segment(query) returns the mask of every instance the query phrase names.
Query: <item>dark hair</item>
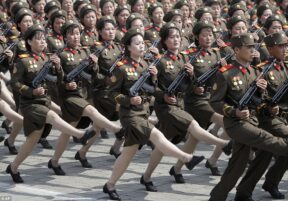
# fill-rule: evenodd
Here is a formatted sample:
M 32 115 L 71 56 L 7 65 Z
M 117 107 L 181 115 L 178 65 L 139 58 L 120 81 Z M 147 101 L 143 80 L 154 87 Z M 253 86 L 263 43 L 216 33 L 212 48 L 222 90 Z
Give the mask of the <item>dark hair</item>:
M 81 22 L 84 26 L 83 20 L 85 16 L 91 12 L 94 12 L 97 20 L 97 15 L 95 10 L 90 9 L 86 9 L 83 13 L 80 20 L 81 20 Z
M 171 30 L 175 30 L 179 32 L 177 33 L 179 33 L 181 37 L 181 31 L 176 27 L 173 27 L 163 30 L 160 37 L 161 37 L 161 41 L 160 41 L 162 46 L 166 51 L 167 49 L 167 47 L 165 43 L 166 40 L 169 36 L 171 32 Z
M 64 35 L 63 33 L 64 39 L 67 35 L 67 33 L 71 33 L 75 30 L 73 29 L 77 29 L 75 28 L 79 29 L 80 32 L 80 28 L 79 25 L 75 24 L 73 24 L 66 29 Z
M 201 32 L 202 30 L 206 28 L 211 29 L 211 30 L 215 39 L 216 36 L 214 31 L 213 33 L 213 28 L 207 27 L 204 28 L 202 28 L 199 33 L 199 34 L 195 35 L 194 38 L 194 42 L 197 47 L 200 45 L 199 42 L 199 41 L 196 36 L 199 36 Z
M 53 18 L 53 20 L 51 20 L 51 25 L 53 31 L 54 29 L 54 23 L 56 19 L 63 19 L 65 22 L 66 18 L 63 16 L 59 16 L 61 15 L 58 16 Z
M 31 51 L 31 46 L 28 44 L 28 40 L 32 40 L 34 37 L 35 36 L 42 34 L 45 35 L 45 32 L 43 31 L 38 30 L 36 31 L 35 31 L 26 38 L 25 41 L 26 49 L 30 51 Z
M 115 28 L 116 28 L 116 24 L 115 24 L 114 20 L 110 19 L 106 20 L 99 20 L 96 25 L 97 30 L 99 34 L 99 41 L 102 41 L 103 40 L 100 33 L 101 30 L 104 29 L 105 25 L 109 23 L 111 23 L 114 27 Z
M 17 21 L 16 26 L 17 30 L 21 32 L 20 27 L 18 26 L 19 22 L 20 24 L 21 22 L 25 16 L 30 16 L 32 20 L 33 23 L 33 18 L 31 14 L 28 13 L 23 15 L 18 19 L 18 23 Z

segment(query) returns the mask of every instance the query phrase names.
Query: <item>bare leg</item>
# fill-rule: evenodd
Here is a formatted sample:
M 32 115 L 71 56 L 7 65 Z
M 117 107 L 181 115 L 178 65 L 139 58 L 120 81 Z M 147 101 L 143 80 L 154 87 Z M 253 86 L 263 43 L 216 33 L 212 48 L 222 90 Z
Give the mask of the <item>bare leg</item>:
M 112 173 L 107 183 L 107 186 L 109 190 L 111 190 L 115 188 L 115 185 L 116 183 L 120 178 L 128 167 L 138 149 L 139 145 L 136 144 L 128 147 L 124 147 L 122 151 L 122 154 L 117 158 L 113 168 Z
M 7 88 L 5 83 L 4 85 L 2 81 L 1 89 L 0 98 L 4 100 L 5 102 L 9 104 L 11 108 L 15 110 L 16 106 L 15 107 L 15 102 L 13 98 L 13 96 L 9 90 Z
M 66 134 L 62 133 L 61 133 L 59 137 L 56 145 L 54 154 L 51 160 L 53 166 L 56 167 L 58 166 L 59 159 L 60 159 L 66 148 L 68 144 L 69 140 L 69 138 L 70 136 Z M 75 126 L 79 123 L 77 122 L 72 122 L 71 125 L 73 126 Z
M 69 124 L 61 118 L 60 117 L 59 115 L 54 112 L 55 111 L 50 110 L 47 114 L 46 123 L 53 125 L 57 130 L 61 131 L 61 132 L 71 136 L 71 135 L 76 137 L 79 138 L 83 137 L 83 136 L 85 132 L 77 129 Z
M 196 147 L 198 143 L 198 139 L 197 141 L 193 136 L 189 135 L 188 134 L 188 138 L 187 140 L 183 146 L 181 150 L 185 152 L 186 153 L 192 154 L 195 150 Z M 180 173 L 182 168 L 184 164 L 181 160 L 178 160 L 174 167 L 174 170 L 176 174 L 179 174 Z
M 200 141 L 203 141 L 209 144 L 213 144 L 218 145 L 222 147 L 224 147 L 228 142 L 228 141 L 220 139 L 219 138 L 212 135 L 212 134 L 200 127 L 197 121 L 193 120 L 188 128 L 188 132 L 195 138 Z
M 58 114 L 59 115 L 61 115 L 62 114 L 61 107 L 52 101 L 51 104 L 51 110 L 52 110 Z
M 14 160 L 11 164 L 11 168 L 13 173 L 16 173 L 19 166 L 29 155 L 32 151 L 35 146 L 39 140 L 41 136 L 42 131 L 43 133 L 43 128 L 40 130 L 35 131 L 29 135 L 26 139 L 26 140 L 22 146 L 21 146 L 19 151 L 18 154 Z
M 164 155 L 161 151 L 156 148 L 158 147 L 155 147 L 152 152 L 150 156 L 149 163 L 147 168 L 143 176 L 144 181 L 146 181 L 146 182 L 150 180 L 152 175 L 152 174 L 160 162 Z
M 91 105 L 88 105 L 84 110 L 83 115 L 81 116 L 86 116 L 90 117 L 93 122 L 93 126 L 96 128 L 97 127 L 110 129 L 111 131 L 115 133 L 119 131 L 121 128 L 121 127 L 115 124 L 102 115 L 101 113 Z

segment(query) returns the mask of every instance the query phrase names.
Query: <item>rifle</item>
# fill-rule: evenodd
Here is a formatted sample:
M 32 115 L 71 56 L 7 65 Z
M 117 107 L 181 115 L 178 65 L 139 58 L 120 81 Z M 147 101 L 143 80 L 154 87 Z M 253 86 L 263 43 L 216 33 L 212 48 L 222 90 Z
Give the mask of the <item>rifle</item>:
M 273 105 L 277 105 L 284 95 L 287 93 L 288 89 L 288 78 L 281 86 L 277 91 L 269 102 L 269 104 Z
M 50 60 L 46 61 L 41 69 L 37 74 L 36 76 L 32 81 L 32 85 L 35 89 L 36 88 L 45 80 L 47 80 L 55 83 L 56 81 L 57 83 L 57 76 L 54 76 L 49 74 L 49 70 L 52 68 L 53 64 L 53 62 L 49 59 Z M 64 48 L 60 48 L 54 53 L 58 55 Z
M 123 52 L 122 54 L 120 54 L 116 60 L 110 68 L 109 68 L 108 72 L 108 76 L 111 77 L 113 72 L 117 65 L 117 63 L 123 59 L 125 55 Z
M 170 97 L 171 96 L 175 93 L 175 92 L 181 83 L 184 78 L 187 74 L 186 70 L 184 69 L 182 69 L 178 74 L 171 84 L 169 86 L 167 90 L 167 91 Z M 196 54 L 189 59 L 189 63 L 193 63 L 200 54 L 201 53 L 203 48 L 201 48 Z
M 149 53 L 148 50 L 152 47 L 157 47 L 161 40 L 159 37 L 158 39 L 153 42 L 151 47 L 147 49 L 147 51 L 144 55 L 144 59 L 147 60 L 153 59 L 154 56 L 153 55 L 150 51 Z
M 0 65 L 7 57 L 7 55 L 3 53 L 1 53 L 0 56 Z M 13 50 L 13 49 L 17 44 L 16 43 L 12 43 L 5 49 Z
M 207 71 L 200 76 L 196 79 L 195 84 L 197 86 L 201 86 L 205 85 L 206 82 L 212 77 L 216 74 L 219 68 L 220 66 L 221 68 L 221 61 L 219 60 L 216 64 Z M 233 54 L 229 54 L 223 58 L 226 60 L 226 61 L 230 59 L 234 54 L 233 52 Z
M 140 90 L 143 89 L 144 89 L 152 93 L 154 92 L 154 88 L 145 83 L 150 76 L 150 72 L 148 71 L 149 67 L 158 65 L 159 62 L 162 57 L 159 54 L 159 56 L 155 58 L 153 62 L 152 62 L 148 68 L 137 81 L 133 84 L 129 90 L 129 95 L 133 97 L 138 95 Z M 167 54 L 166 53 L 165 51 L 163 55 Z
M 274 60 L 268 65 L 266 65 L 262 72 L 261 72 L 257 78 L 253 81 L 248 89 L 240 100 L 238 106 L 239 109 L 242 110 L 249 104 L 252 99 L 254 95 L 257 90 L 257 87 L 256 82 L 260 77 L 265 76 L 274 65 L 276 61 L 276 59 L 272 59 Z
M 79 75 L 85 79 L 89 80 L 87 81 L 91 80 L 91 75 L 88 74 L 83 71 L 91 64 L 91 60 L 92 59 L 88 58 L 84 60 L 78 65 L 78 66 L 68 73 L 65 80 L 67 83 L 71 82 Z M 107 42 L 104 47 L 101 49 L 99 49 L 92 53 L 94 55 L 98 57 L 104 50 L 105 49 L 107 48 L 109 44 Z

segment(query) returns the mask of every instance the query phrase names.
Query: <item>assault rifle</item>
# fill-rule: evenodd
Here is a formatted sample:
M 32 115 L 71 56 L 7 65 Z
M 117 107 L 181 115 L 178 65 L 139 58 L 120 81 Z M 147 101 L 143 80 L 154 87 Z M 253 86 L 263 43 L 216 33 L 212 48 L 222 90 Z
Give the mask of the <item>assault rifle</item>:
M 240 100 L 238 106 L 239 109 L 242 110 L 250 103 L 254 95 L 257 90 L 257 86 L 256 83 L 259 78 L 266 75 L 274 65 L 276 61 L 276 59 L 273 59 L 273 60 L 270 64 L 265 66 L 265 67 L 256 79 L 253 81 L 248 89 Z
M 153 53 L 152 53 L 148 50 L 152 47 L 157 47 L 160 42 L 160 38 L 156 40 L 152 43 L 152 44 L 150 48 L 148 48 L 146 53 L 144 55 L 144 59 L 147 60 L 153 59 L 154 56 Z
M 152 62 L 148 68 L 142 75 L 132 86 L 129 90 L 129 95 L 133 97 L 138 95 L 140 90 L 144 89 L 152 93 L 154 92 L 154 88 L 147 84 L 146 83 L 147 80 L 150 76 L 150 72 L 148 71 L 149 67 L 154 66 L 156 66 L 160 61 L 161 57 L 159 54 L 159 56 L 155 58 L 153 62 Z M 167 54 L 166 53 L 165 51 L 163 55 Z
M 36 88 L 45 80 L 47 80 L 55 83 L 56 81 L 57 83 L 57 76 L 50 75 L 49 72 L 52 67 L 53 67 L 53 62 L 49 59 L 48 61 L 44 63 L 43 67 L 41 69 L 37 74 L 36 76 L 32 81 L 32 85 L 35 89 Z M 64 48 L 60 48 L 54 53 L 58 55 L 59 53 L 63 51 Z
M 206 82 L 217 73 L 218 70 L 221 66 L 221 61 L 219 60 L 216 64 L 200 76 L 196 79 L 195 84 L 197 86 L 201 86 L 205 85 Z M 235 53 L 231 54 L 230 54 L 224 57 L 224 58 L 226 61 L 230 59 L 234 54 Z
M 0 56 L 0 65 L 7 57 L 7 55 L 3 53 L 1 53 Z M 12 50 L 13 52 L 13 49 L 16 45 L 16 43 L 11 43 L 6 49 Z
M 124 58 L 125 54 L 123 52 L 122 55 L 121 53 L 113 64 L 108 71 L 108 76 L 111 77 L 115 68 L 116 68 L 118 62 L 122 60 Z
M 65 80 L 67 83 L 71 82 L 79 75 L 85 79 L 89 80 L 87 81 L 91 80 L 91 75 L 88 74 L 83 71 L 92 63 L 90 58 L 86 58 L 88 59 L 83 60 L 78 66 L 68 73 Z M 106 43 L 104 47 L 102 49 L 98 49 L 93 53 L 92 54 L 98 57 L 108 46 L 110 44 Z
M 288 78 L 281 86 L 277 91 L 269 102 L 269 104 L 273 105 L 277 105 L 284 95 L 287 93 L 288 89 Z
M 167 90 L 167 91 L 169 95 L 170 96 L 174 95 L 174 94 L 184 78 L 187 74 L 186 70 L 184 69 L 182 69 L 178 74 L 171 84 L 169 86 Z M 201 53 L 202 51 L 202 47 L 196 54 L 189 59 L 189 63 L 193 63 Z

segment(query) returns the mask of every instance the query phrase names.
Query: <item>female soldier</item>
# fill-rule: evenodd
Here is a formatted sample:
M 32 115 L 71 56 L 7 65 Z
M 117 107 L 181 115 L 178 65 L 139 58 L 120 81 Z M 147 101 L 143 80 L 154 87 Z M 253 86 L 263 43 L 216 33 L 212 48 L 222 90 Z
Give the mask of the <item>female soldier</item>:
M 167 52 L 161 59 L 157 67 L 158 71 L 158 84 L 159 90 L 155 94 L 156 99 L 154 105 L 155 111 L 159 121 L 160 129 L 165 135 L 167 139 L 177 143 L 183 139 L 187 134 L 189 139 L 185 142 L 184 151 L 188 151 L 188 148 L 194 144 L 198 140 L 204 141 L 208 143 L 217 145 L 223 147 L 227 144 L 227 141 L 214 137 L 213 135 L 201 128 L 197 122 L 190 114 L 183 110 L 183 101 L 184 93 L 188 85 L 191 84 L 191 77 L 193 74 L 193 67 L 190 63 L 185 55 L 179 54 L 179 50 L 181 41 L 180 29 L 173 23 L 166 23 L 160 31 L 161 43 L 163 47 Z M 159 149 L 155 148 L 152 152 L 149 164 L 144 175 L 144 180 L 149 181 L 154 170 L 162 159 L 163 155 Z M 167 91 L 170 85 L 176 78 L 178 74 L 187 71 L 188 76 L 184 77 L 178 88 L 170 92 Z M 177 179 L 179 175 L 172 167 L 169 173 Z M 204 157 L 199 157 L 201 162 L 204 158 Z M 150 190 L 146 187 L 148 191 Z
M 45 30 L 39 25 L 32 25 L 26 32 L 24 37 L 27 49 L 29 53 L 17 62 L 13 70 L 11 84 L 14 89 L 20 93 L 20 108 L 24 118 L 23 121 L 24 129 L 24 133 L 27 138 L 25 143 L 21 147 L 17 156 L 11 164 L 7 167 L 6 172 L 10 174 L 15 183 L 22 183 L 23 181 L 19 173 L 17 170 L 19 166 L 27 157 L 32 152 L 33 148 L 40 138 L 46 123 L 53 125 L 61 131 L 67 133 L 67 135 L 72 135 L 80 138 L 82 143 L 86 144 L 87 140 L 95 135 L 95 131 L 92 129 L 85 132 L 77 130 L 63 120 L 52 110 L 50 97 L 46 95 L 45 91 L 46 87 L 45 83 L 41 86 L 33 86 L 33 81 L 45 63 L 48 59 L 43 52 L 46 47 Z M 60 78 L 62 74 L 60 63 L 60 59 L 55 55 L 50 56 L 50 62 L 53 62 Z M 48 165 L 51 169 L 51 160 Z
M 110 177 L 108 182 L 104 185 L 103 190 L 104 193 L 108 193 L 110 198 L 113 200 L 121 200 L 115 189 L 115 185 L 126 169 L 131 161 L 137 150 L 149 140 L 151 140 L 155 146 L 165 154 L 181 159 L 186 164 L 187 168 L 191 169 L 200 162 L 198 158 L 180 151 L 180 150 L 166 139 L 162 133 L 151 124 L 147 119 L 149 115 L 149 105 L 150 95 L 147 93 L 140 93 L 139 95 L 132 97 L 129 94 L 129 90 L 132 86 L 143 73 L 150 73 L 151 77 L 148 81 L 150 85 L 155 85 L 157 78 L 157 69 L 153 66 L 149 66 L 143 59 L 145 49 L 143 37 L 139 29 L 130 29 L 123 38 L 123 43 L 125 46 L 125 55 L 128 57 L 119 64 L 118 72 L 120 77 L 118 81 L 121 94 L 115 97 L 116 101 L 120 104 L 120 108 L 119 113 L 120 117 L 120 121 L 125 127 L 125 142 L 123 150 L 121 154 L 117 159 L 114 165 L 111 177 Z M 141 177 L 141 183 L 151 190 L 156 190 L 156 189 L 152 182 L 149 182 Z
M 145 8 L 144 1 L 142 0 L 128 0 L 128 3 L 131 7 L 131 12 L 139 13 L 142 17 L 143 22 L 145 27 L 149 26 L 150 23 L 148 19 L 149 19 L 146 13 L 145 12 Z
M 114 14 L 115 20 L 116 18 L 117 25 L 117 29 L 115 38 L 115 42 L 121 42 L 122 38 L 127 31 L 126 26 L 126 22 L 130 14 L 130 10 L 127 5 L 122 5 L 124 6 L 118 6 L 115 11 Z
M 100 6 L 102 14 L 102 16 L 109 16 L 113 17 L 113 16 L 115 9 L 115 2 L 112 0 L 100 0 Z
M 95 43 L 97 44 L 91 48 L 101 52 L 98 57 L 98 62 L 99 70 L 93 79 L 93 102 L 96 109 L 103 115 L 107 118 L 112 121 L 117 121 L 119 118 L 118 113 L 117 104 L 114 98 L 116 93 L 118 93 L 117 84 L 117 75 L 114 75 L 114 71 L 110 71 L 111 66 L 116 62 L 117 58 L 122 56 L 122 46 L 118 43 L 114 42 L 116 30 L 116 25 L 113 19 L 109 16 L 103 16 L 97 23 L 97 29 L 99 33 L 99 42 Z M 120 154 L 120 147 L 123 141 L 123 136 L 122 132 L 115 133 L 116 137 L 114 146 L 110 150 L 110 154 L 115 156 L 117 158 Z M 102 129 L 101 133 L 106 131 Z
M 153 24 L 145 28 L 145 33 L 144 38 L 145 40 L 149 40 L 152 44 L 155 42 L 160 41 L 159 32 L 163 24 L 163 20 L 164 14 L 163 10 L 162 5 L 161 3 L 152 3 L 148 9 L 148 13 L 152 23 Z M 157 47 L 156 45 L 155 47 Z
M 93 123 L 93 127 L 108 128 L 117 133 L 120 129 L 120 127 L 114 124 L 107 119 L 103 116 L 91 105 L 84 99 L 81 89 L 81 82 L 80 75 L 73 80 L 68 82 L 64 80 L 63 86 L 59 88 L 60 92 L 62 96 L 62 101 L 61 110 L 63 115 L 63 119 L 75 127 L 82 116 L 89 117 Z M 82 65 L 81 61 L 89 58 L 89 62 L 88 71 L 98 70 L 94 63 L 97 63 L 97 59 L 96 55 L 90 53 L 89 48 L 82 48 L 80 44 L 80 27 L 78 23 L 72 21 L 68 21 L 61 27 L 61 32 L 65 40 L 67 46 L 60 55 L 61 65 L 66 75 L 74 69 Z M 65 173 L 62 169 L 58 164 L 60 158 L 65 150 L 66 146 L 69 141 L 69 136 L 62 132 L 57 143 L 53 158 L 49 162 L 52 166 L 48 167 L 53 169 L 56 175 L 65 175 Z M 82 166 L 91 168 L 92 167 L 85 157 L 81 149 L 80 151 L 76 153 L 75 158 L 81 162 Z M 88 146 L 92 146 L 89 143 Z

